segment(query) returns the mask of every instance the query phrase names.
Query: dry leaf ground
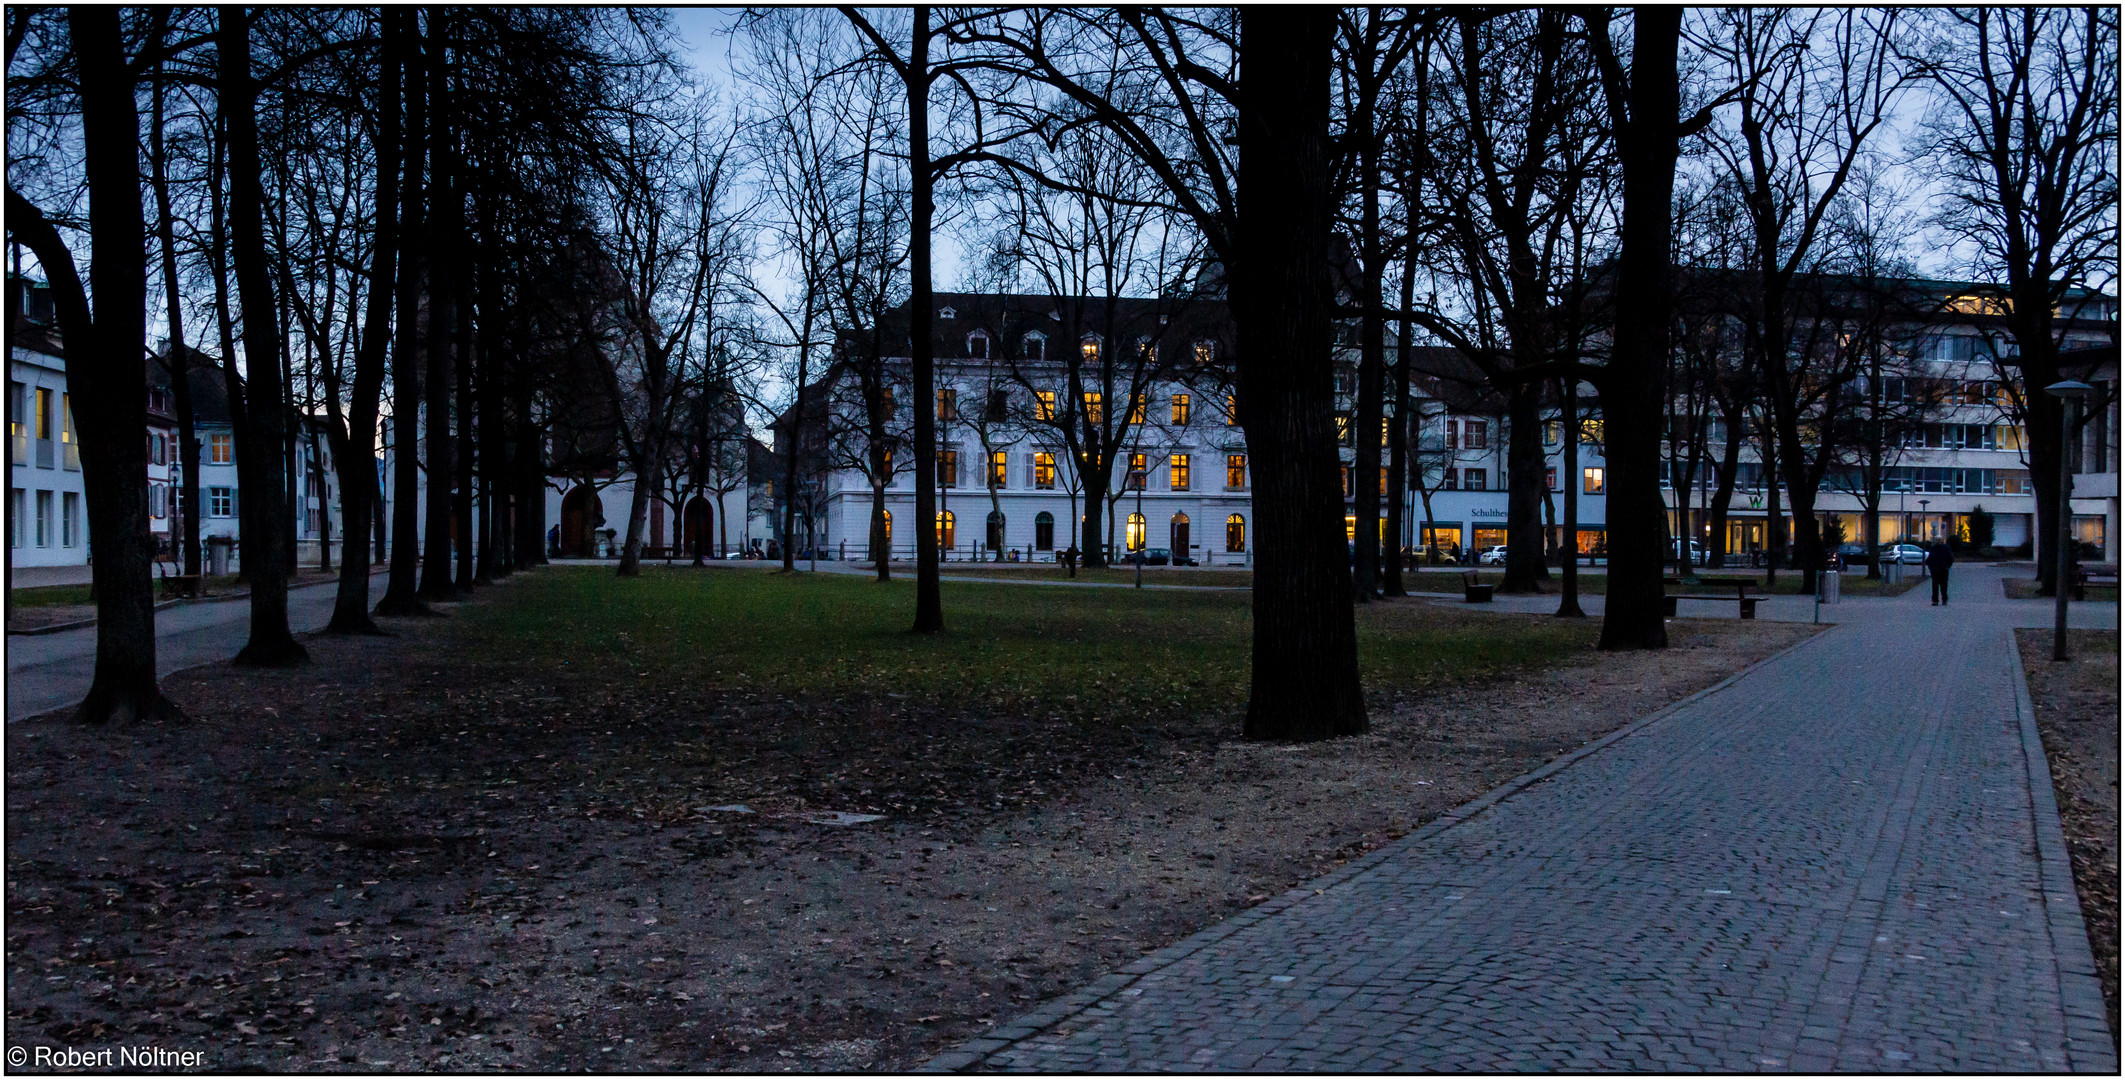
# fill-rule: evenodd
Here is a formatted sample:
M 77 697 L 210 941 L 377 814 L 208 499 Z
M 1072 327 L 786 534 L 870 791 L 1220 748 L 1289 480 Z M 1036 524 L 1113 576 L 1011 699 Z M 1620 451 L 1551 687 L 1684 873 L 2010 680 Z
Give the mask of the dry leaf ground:
M 2120 1031 L 2119 784 L 2120 736 L 2119 662 L 2120 642 L 2118 631 L 2070 630 L 2068 664 L 2052 662 L 2050 631 L 2021 630 L 2018 641 L 2050 770 L 2083 914 L 2103 991 L 2115 1045 Z
M 1415 600 L 1373 605 L 1359 614 L 1374 729 L 1364 737 L 1292 748 L 1234 742 L 1245 660 L 1245 595 L 947 585 L 944 639 L 906 636 L 906 587 L 731 571 L 659 571 L 634 584 L 556 567 L 497 586 L 446 619 L 393 621 L 394 639 L 312 639 L 313 665 L 279 673 L 197 668 L 166 681 L 195 718 L 187 725 L 96 732 L 45 719 L 10 726 L 7 748 L 7 1028 L 11 1045 L 199 1049 L 211 1070 L 838 1070 L 907 1068 L 963 1038 L 1301 881 L 1807 635 L 1805 625 L 1676 620 L 1666 654 L 1594 654 L 1592 626 Z M 838 827 L 804 820 L 818 810 L 884 814 L 884 820 Z

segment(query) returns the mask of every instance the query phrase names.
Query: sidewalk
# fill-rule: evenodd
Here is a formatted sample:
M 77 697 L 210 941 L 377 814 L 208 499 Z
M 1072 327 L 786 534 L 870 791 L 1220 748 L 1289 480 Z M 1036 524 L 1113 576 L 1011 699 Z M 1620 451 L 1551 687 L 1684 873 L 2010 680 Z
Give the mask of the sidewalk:
M 2047 603 L 2003 600 L 1997 567 L 1957 568 L 1954 604 L 1932 609 L 1923 593 L 1839 606 L 1840 625 L 1720 685 L 1521 779 L 1355 864 L 1196 935 L 932 1061 L 931 1069 L 1076 1071 L 1339 1070 L 2117 1071 L 2010 628 L 2047 623 Z M 2115 626 L 2116 604 L 2075 605 L 2076 625 Z

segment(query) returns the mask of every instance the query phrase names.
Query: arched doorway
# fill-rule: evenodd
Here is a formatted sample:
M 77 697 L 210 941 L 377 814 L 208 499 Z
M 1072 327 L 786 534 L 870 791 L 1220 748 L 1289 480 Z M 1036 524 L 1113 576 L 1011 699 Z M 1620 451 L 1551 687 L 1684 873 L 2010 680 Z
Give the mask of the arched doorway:
M 1170 544 L 1175 564 L 1179 565 L 1187 556 L 1190 545 L 1190 521 L 1186 514 L 1176 512 L 1170 521 Z
M 938 542 L 941 549 L 948 551 L 955 547 L 956 535 L 956 518 L 954 513 L 948 510 L 939 513 L 937 522 L 938 536 Z
M 999 511 L 992 511 L 987 515 L 986 528 L 986 545 L 991 552 L 999 550 L 1004 546 L 1005 516 Z
M 562 504 L 558 543 L 560 558 L 589 558 L 594 556 L 596 551 L 595 531 L 604 521 L 601 504 L 593 488 L 585 483 L 574 488 L 565 496 Z
M 1042 551 L 1054 550 L 1054 517 L 1050 512 L 1042 511 L 1035 516 L 1035 549 Z
M 1246 522 L 1241 514 L 1233 514 L 1228 517 L 1227 524 L 1226 551 L 1230 553 L 1246 552 Z
M 1132 512 L 1127 517 L 1125 543 L 1127 551 L 1136 551 L 1144 548 L 1146 537 L 1146 519 L 1142 513 Z
M 713 530 L 713 507 L 704 497 L 696 496 L 688 502 L 683 514 L 682 525 L 684 550 L 695 559 L 705 558 L 711 553 Z

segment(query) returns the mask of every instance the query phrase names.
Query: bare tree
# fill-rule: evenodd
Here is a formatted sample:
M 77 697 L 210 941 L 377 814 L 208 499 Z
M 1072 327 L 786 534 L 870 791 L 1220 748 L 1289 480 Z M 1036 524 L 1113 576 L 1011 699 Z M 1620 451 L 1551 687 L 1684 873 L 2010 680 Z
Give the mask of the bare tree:
M 2028 434 L 2026 450 L 2035 487 L 2037 533 L 2047 540 L 2058 535 L 2060 448 L 2065 403 L 2039 391 L 2064 377 L 2058 361 L 2068 328 L 2078 319 L 2101 317 L 2099 290 L 2115 286 L 2118 253 L 2119 39 L 2117 9 L 2093 6 L 2082 8 L 1971 8 L 1938 12 L 1935 33 L 1919 55 L 1918 69 L 1938 92 L 1927 132 L 1929 159 L 1949 189 L 1935 223 L 1973 252 L 1971 277 L 2000 283 L 1994 294 L 2018 352 L 2007 365 L 2019 369 Z M 2041 558 L 2038 573 L 2044 594 L 2053 595 L 2056 562 Z
M 1794 542 L 1806 589 L 1822 565 L 1814 502 L 1822 461 L 1803 440 L 1804 415 L 1856 372 L 1807 339 L 1822 320 L 1797 318 L 1796 301 L 1811 306 L 1830 297 L 1796 297 L 1807 281 L 1828 269 L 1824 235 L 1833 206 L 1879 130 L 1890 120 L 1912 81 L 1911 71 L 1897 59 L 1904 28 L 1894 9 L 1722 9 L 1700 16 L 1689 35 L 1721 82 L 1737 87 L 1731 116 L 1724 109 L 1710 131 L 1709 147 L 1740 192 L 1752 238 L 1754 288 L 1758 299 L 1747 342 L 1759 354 L 1763 396 L 1794 522 Z
M 43 71 L 70 68 L 76 92 L 53 103 L 61 116 L 77 107 L 87 199 L 91 279 L 84 283 L 57 220 L 19 191 L 18 158 L 10 154 L 6 195 L 8 231 L 31 248 L 51 283 L 73 391 L 83 402 L 76 414 L 96 576 L 97 660 L 89 692 L 74 714 L 78 721 L 95 724 L 175 719 L 182 716 L 157 685 L 151 550 L 146 517 L 146 460 L 145 225 L 141 203 L 135 82 L 123 44 L 119 8 L 75 7 L 67 11 L 64 46 L 53 41 L 59 28 L 48 18 L 40 29 Z M 16 57 L 32 28 L 33 15 L 11 11 L 6 15 L 11 129 L 19 93 L 50 92 L 44 87 L 25 87 L 16 79 Z M 45 162 L 33 157 L 21 163 L 33 171 Z

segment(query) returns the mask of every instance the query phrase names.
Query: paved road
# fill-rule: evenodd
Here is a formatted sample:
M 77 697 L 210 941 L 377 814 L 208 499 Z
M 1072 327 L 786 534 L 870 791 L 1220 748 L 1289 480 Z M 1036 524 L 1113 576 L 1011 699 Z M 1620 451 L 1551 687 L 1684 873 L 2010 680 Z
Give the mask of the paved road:
M 87 692 L 93 677 L 96 631 L 93 626 L 47 635 L 7 637 L 6 721 L 11 722 L 78 702 Z M 196 665 L 230 660 L 248 640 L 249 602 L 246 598 L 226 601 L 180 604 L 156 612 L 158 674 L 164 675 Z M 323 582 L 290 590 L 290 626 L 299 633 L 321 629 L 330 619 L 337 582 Z M 382 587 L 383 574 L 371 575 L 371 601 Z
M 1659 714 L 1344 869 L 1218 925 L 933 1061 L 932 1068 L 991 1070 L 1337 1070 L 2117 1071 L 2043 761 L 2011 651 L 2011 626 L 2046 623 L 2049 604 L 2003 600 L 1995 567 L 1957 568 L 1955 604 L 1932 609 L 1923 592 L 1838 606 L 1839 626 L 1711 691 Z M 2077 605 L 2076 624 L 2116 626 L 2116 604 Z

